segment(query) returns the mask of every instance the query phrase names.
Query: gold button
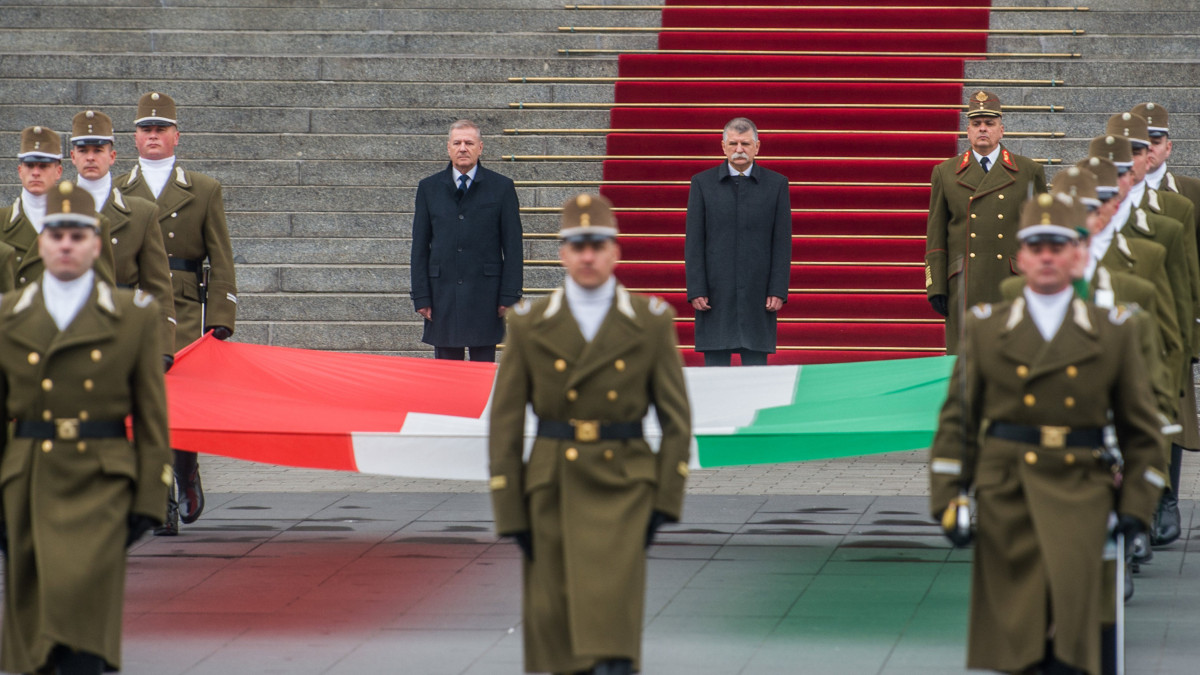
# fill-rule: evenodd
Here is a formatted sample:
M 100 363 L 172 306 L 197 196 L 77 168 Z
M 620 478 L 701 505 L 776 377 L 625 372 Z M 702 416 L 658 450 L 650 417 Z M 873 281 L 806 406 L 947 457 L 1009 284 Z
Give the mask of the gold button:
M 85 421 L 89 419 L 89 415 L 88 411 L 84 410 L 79 412 L 78 417 L 81 421 Z
M 613 451 L 611 449 L 607 449 L 603 451 L 603 456 L 605 460 L 610 461 L 613 459 L 614 455 Z
M 975 232 L 973 232 L 969 234 L 971 238 L 976 238 L 976 236 L 977 236 Z
M 53 383 L 51 379 L 47 378 L 42 380 L 41 384 L 43 391 L 51 391 L 53 387 Z
M 1024 378 L 1028 376 L 1029 368 L 1025 365 L 1019 365 L 1016 370 L 1016 374 L 1021 378 Z
M 1071 465 L 1075 463 L 1075 458 L 1074 454 L 1069 453 L 1064 456 L 1064 461 L 1067 465 Z
M 1025 454 L 1024 458 L 1027 464 L 1035 464 L 1037 461 L 1037 455 L 1034 451 L 1030 451 Z
M 977 255 L 973 252 L 972 251 L 969 255 L 970 258 L 975 258 L 976 256 Z
M 609 401 L 616 401 L 618 397 L 618 392 L 614 390 L 608 391 L 606 396 Z
M 50 452 L 53 446 L 53 442 L 48 439 L 42 442 L 41 448 L 43 452 Z
M 1034 406 L 1036 402 L 1036 397 L 1032 394 L 1026 394 L 1024 397 L 1024 404 L 1030 407 Z
M 977 218 L 977 214 L 973 213 L 972 212 L 971 217 L 972 219 L 976 219 Z
M 27 280 L 26 277 L 20 277 L 20 283 L 24 284 Z
M 101 360 L 102 354 L 101 350 L 97 349 L 93 349 L 90 355 L 92 361 L 97 362 Z
M 177 212 L 173 212 L 171 215 L 171 218 L 177 218 Z
M 114 245 L 118 244 L 118 240 L 115 236 L 111 239 L 111 243 Z
M 94 386 L 93 380 L 89 379 L 85 379 L 83 383 L 84 390 L 89 392 L 93 390 Z
M 1003 259 L 1003 255 L 1001 254 L 997 254 L 997 256 L 996 256 L 998 260 L 1002 260 Z
M 1078 371 L 1076 366 L 1071 365 L 1066 368 L 1066 374 L 1069 378 L 1073 378 L 1077 377 Z
M 80 441 L 77 445 L 77 451 L 82 453 L 86 451 L 87 447 L 86 442 Z
M 53 418 L 53 413 L 49 410 L 44 410 L 42 415 L 43 421 L 51 421 Z
M 625 360 L 619 359 L 615 361 L 614 365 L 617 371 L 622 372 L 626 369 L 626 365 Z
M 28 362 L 32 365 L 37 365 L 40 360 L 40 355 L 36 352 L 30 352 L 27 358 Z
M 1004 237 L 1003 233 L 998 233 L 997 236 L 998 239 L 1003 239 Z
M 578 458 L 578 450 L 572 446 L 565 451 L 565 458 L 569 461 L 576 461 Z
M 175 237 L 175 233 L 173 232 L 169 232 L 168 235 L 169 238 L 173 238 Z
M 1002 220 L 1004 219 L 1004 215 L 1002 214 L 998 214 L 997 217 L 998 219 Z
M 567 400 L 573 402 L 578 399 L 578 393 L 576 389 L 571 389 L 566 392 L 566 396 Z
M 1074 398 L 1070 396 L 1065 398 L 1064 403 L 1067 408 L 1073 408 L 1076 402 Z
M 567 365 L 564 359 L 557 359 L 554 363 L 554 367 L 556 371 L 561 372 L 565 371 Z
M 999 194 L 998 197 L 1001 201 L 1002 200 L 1006 197 L 1002 194 Z

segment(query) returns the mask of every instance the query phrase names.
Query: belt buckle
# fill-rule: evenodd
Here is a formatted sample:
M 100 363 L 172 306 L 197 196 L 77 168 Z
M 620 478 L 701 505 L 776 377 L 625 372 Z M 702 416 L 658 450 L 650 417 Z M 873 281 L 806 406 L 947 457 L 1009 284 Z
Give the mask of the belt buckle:
M 593 420 L 571 420 L 575 431 L 575 440 L 579 442 L 593 442 L 599 440 L 599 421 Z
M 76 440 L 79 436 L 79 419 L 75 418 L 57 418 L 55 422 L 56 435 L 58 439 L 67 441 Z
M 1070 427 L 1058 426 L 1040 426 L 1041 436 L 1041 446 L 1049 448 L 1062 448 L 1066 446 L 1066 436 L 1070 431 Z

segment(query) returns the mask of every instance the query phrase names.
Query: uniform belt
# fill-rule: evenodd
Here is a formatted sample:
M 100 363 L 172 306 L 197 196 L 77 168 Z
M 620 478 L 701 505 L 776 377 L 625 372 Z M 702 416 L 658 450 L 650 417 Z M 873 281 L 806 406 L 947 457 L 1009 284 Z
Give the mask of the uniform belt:
M 83 421 L 76 418 L 59 418 L 52 421 L 17 420 L 14 436 L 25 438 L 67 440 L 126 437 L 126 425 L 123 420 L 93 421 Z
M 202 265 L 202 261 L 198 260 L 193 260 L 168 257 L 169 267 L 172 270 L 187 271 L 198 274 L 200 273 Z
M 1088 428 L 1074 429 L 1062 426 L 1035 426 L 1014 424 L 1002 422 L 994 422 L 988 428 L 987 435 L 1003 439 L 1051 448 L 1074 447 L 1098 447 L 1103 445 L 1103 434 L 1101 428 Z
M 639 439 L 643 438 L 643 426 L 641 421 L 634 422 L 606 423 L 593 420 L 571 420 L 567 422 L 539 419 L 537 435 L 541 437 L 565 440 L 574 440 L 582 442 L 590 442 L 600 440 L 620 440 Z

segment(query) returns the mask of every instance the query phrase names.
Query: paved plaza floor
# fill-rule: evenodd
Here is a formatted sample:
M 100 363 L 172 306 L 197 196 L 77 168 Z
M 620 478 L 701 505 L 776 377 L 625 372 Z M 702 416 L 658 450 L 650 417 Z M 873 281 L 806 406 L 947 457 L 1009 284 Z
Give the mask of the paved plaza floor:
M 489 500 L 483 485 L 296 470 L 204 457 L 208 504 L 204 517 L 175 538 L 146 538 L 132 549 L 127 590 L 124 672 L 136 674 L 346 673 L 513 674 L 522 672 L 519 550 L 494 536 Z M 667 527 L 650 553 L 643 672 L 650 674 L 777 674 L 781 673 L 915 675 L 963 673 L 970 551 L 950 549 L 927 516 L 921 453 L 898 453 L 870 458 L 696 472 L 685 508 L 685 522 Z M 1185 538 L 1160 551 L 1137 578 L 1135 598 L 1127 605 L 1131 674 L 1191 674 L 1200 662 L 1200 560 L 1190 539 L 1196 504 L 1184 501 Z M 1185 485 L 1194 486 L 1198 470 L 1188 470 Z

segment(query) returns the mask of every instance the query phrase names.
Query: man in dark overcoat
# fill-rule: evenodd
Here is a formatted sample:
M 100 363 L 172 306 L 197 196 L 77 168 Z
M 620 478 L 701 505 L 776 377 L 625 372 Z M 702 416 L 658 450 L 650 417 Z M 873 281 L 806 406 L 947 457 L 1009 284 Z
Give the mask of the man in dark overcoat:
M 10 431 L 0 436 L 0 489 L 5 570 L 4 609 L 0 671 L 98 675 L 119 668 L 127 546 L 165 517 L 166 494 L 172 479 L 160 335 L 161 315 L 154 299 L 139 291 L 112 287 L 92 271 L 101 250 L 99 218 L 89 193 L 69 182 L 50 189 L 38 244 L 46 273 L 0 300 L 0 402 Z M 127 435 L 126 419 L 132 417 L 132 439 Z
M 504 339 L 504 312 L 521 298 L 523 279 L 523 250 L 518 198 L 512 180 L 479 164 L 483 143 L 479 127 L 469 120 L 459 120 L 451 126 L 447 147 L 451 164 L 444 170 L 424 179 L 418 184 L 413 225 L 411 263 L 411 295 L 416 310 L 424 319 L 423 342 L 433 345 L 436 359 L 464 360 L 468 349 L 470 361 L 495 362 L 496 345 Z
M 525 667 L 528 672 L 628 675 L 639 667 L 646 577 L 646 550 L 662 522 L 680 519 L 689 467 L 690 412 L 670 306 L 660 298 L 633 295 L 612 276 L 619 257 L 616 223 L 606 198 L 582 193 L 564 205 L 560 257 L 568 273 L 564 284 L 536 302 L 521 301 L 509 314 L 509 334 L 497 375 L 490 424 L 490 485 L 497 533 L 515 538 L 523 551 L 523 619 Z M 662 432 L 656 453 L 644 438 L 643 421 L 652 403 Z M 538 419 L 537 436 L 525 462 L 525 418 L 530 403 Z
M 742 365 L 767 365 L 767 354 L 776 352 L 777 313 L 787 300 L 791 258 L 791 210 L 787 177 L 758 165 L 754 160 L 760 148 L 757 129 L 751 120 L 737 117 L 726 124 L 721 145 L 728 161 L 692 177 L 687 208 L 685 254 L 687 296 L 695 312 L 695 350 L 704 353 L 705 366 L 729 366 L 733 352 L 740 353 Z

